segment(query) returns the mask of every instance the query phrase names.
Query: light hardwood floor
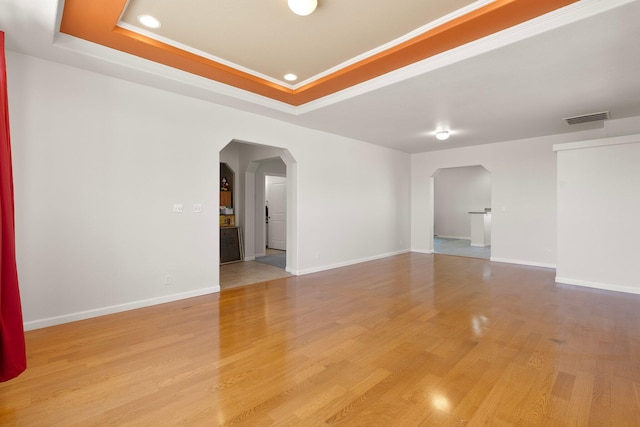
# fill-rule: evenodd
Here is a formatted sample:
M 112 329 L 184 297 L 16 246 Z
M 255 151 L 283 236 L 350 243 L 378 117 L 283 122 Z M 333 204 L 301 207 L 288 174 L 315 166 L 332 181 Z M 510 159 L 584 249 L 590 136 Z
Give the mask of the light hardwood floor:
M 640 296 L 554 284 L 554 270 L 495 263 L 486 260 L 439 255 L 407 254 L 349 267 L 226 290 L 221 293 L 28 332 L 28 370 L 17 379 L 0 385 L 0 426 L 172 426 L 176 425 L 303 426 L 348 425 L 375 426 L 495 426 L 518 425 L 561 426 L 640 426 Z

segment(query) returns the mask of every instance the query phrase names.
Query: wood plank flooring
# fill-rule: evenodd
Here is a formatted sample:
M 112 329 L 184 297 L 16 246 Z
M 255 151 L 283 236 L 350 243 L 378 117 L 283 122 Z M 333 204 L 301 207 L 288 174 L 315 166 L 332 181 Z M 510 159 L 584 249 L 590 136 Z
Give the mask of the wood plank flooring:
M 497 426 L 520 425 L 557 426 L 640 426 L 640 296 L 554 284 L 554 270 L 495 263 L 486 260 L 439 255 L 407 254 L 349 267 L 226 290 L 221 293 L 28 332 L 28 370 L 17 379 L 0 385 L 0 426 L 205 426 L 226 425 L 249 426 Z

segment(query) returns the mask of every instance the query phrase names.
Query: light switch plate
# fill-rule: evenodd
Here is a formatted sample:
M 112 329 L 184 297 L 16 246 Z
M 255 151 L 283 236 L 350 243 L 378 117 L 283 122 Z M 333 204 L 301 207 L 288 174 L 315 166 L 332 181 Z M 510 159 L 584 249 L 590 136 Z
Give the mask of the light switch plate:
M 183 205 L 181 204 L 174 204 L 173 207 L 173 212 L 176 213 L 182 213 L 183 211 Z
M 201 204 L 198 203 L 193 205 L 193 212 L 196 213 L 201 213 L 202 211 L 202 204 Z

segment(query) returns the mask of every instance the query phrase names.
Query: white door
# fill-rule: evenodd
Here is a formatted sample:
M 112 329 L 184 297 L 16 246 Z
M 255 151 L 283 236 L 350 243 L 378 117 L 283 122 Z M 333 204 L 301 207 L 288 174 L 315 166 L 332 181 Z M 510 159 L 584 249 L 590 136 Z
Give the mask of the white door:
M 269 213 L 268 220 L 268 240 L 267 244 L 269 248 L 282 250 L 286 250 L 286 177 L 266 176 L 266 199 Z

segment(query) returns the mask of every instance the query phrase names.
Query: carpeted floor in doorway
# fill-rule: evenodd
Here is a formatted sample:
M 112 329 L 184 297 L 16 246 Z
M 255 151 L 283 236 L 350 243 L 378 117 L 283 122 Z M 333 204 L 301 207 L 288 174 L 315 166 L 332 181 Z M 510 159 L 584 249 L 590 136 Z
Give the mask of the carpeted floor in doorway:
M 268 255 L 261 257 L 256 257 L 254 261 L 261 263 L 266 264 L 280 268 L 285 269 L 286 265 L 286 252 Z
M 490 259 L 491 250 L 490 247 L 474 247 L 470 246 L 470 240 L 446 238 L 435 236 L 434 239 L 434 252 L 438 254 L 442 254 L 477 258 Z

